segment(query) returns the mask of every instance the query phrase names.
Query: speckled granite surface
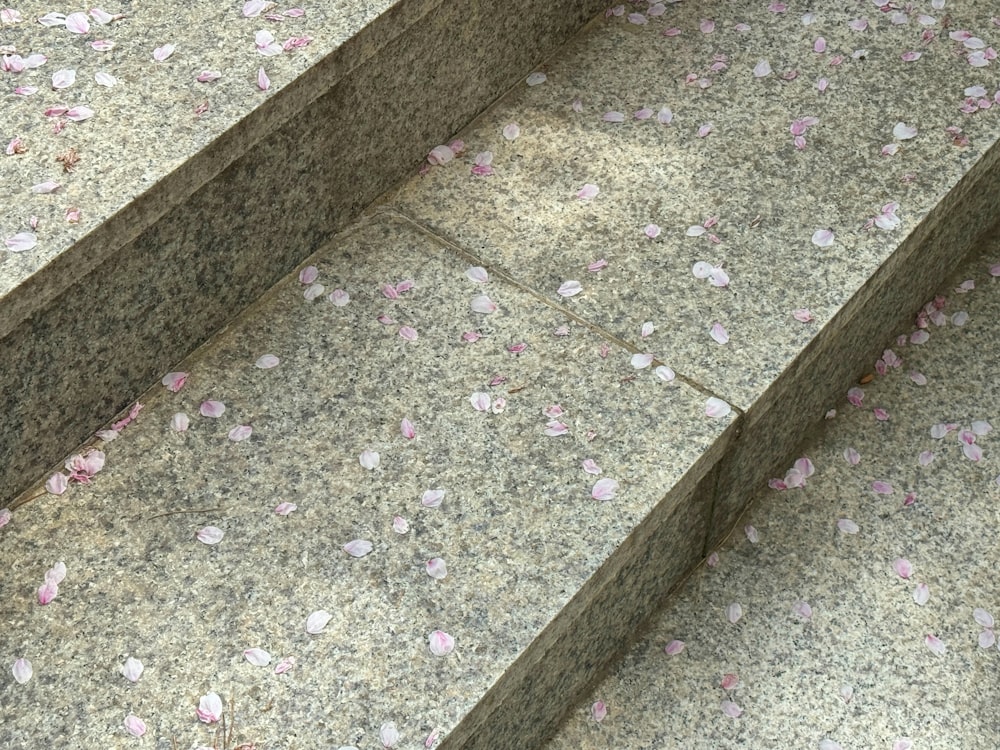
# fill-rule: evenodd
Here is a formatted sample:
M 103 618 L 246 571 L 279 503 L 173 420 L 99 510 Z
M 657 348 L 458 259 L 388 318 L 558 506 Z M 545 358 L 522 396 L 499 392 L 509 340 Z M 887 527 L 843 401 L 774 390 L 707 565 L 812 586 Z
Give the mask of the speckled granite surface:
M 1000 557 L 997 428 L 1000 412 L 993 353 L 1000 344 L 1000 234 L 994 233 L 981 255 L 943 288 L 940 325 L 930 320 L 926 344 L 909 343 L 915 325 L 895 329 L 908 342 L 883 341 L 903 361 L 864 387 L 860 409 L 840 398 L 837 417 L 802 449 L 816 468 L 802 489 L 765 490 L 742 523 L 757 530 L 754 544 L 741 529 L 721 547 L 716 568 L 701 567 L 658 616 L 652 629 L 574 715 L 546 750 L 673 748 L 922 748 L 993 747 L 1000 736 L 998 667 L 1000 654 L 987 627 L 1000 613 L 996 560 Z M 591 715 L 591 704 L 599 699 L 607 704 L 607 716 L 599 724 Z M 727 605 L 740 603 L 743 616 L 734 624 L 727 619 Z M 671 641 L 683 641 L 684 649 L 670 656 L 664 651 Z M 940 654 L 928 647 L 928 634 L 944 643 Z M 980 459 L 962 440 L 963 430 L 981 451 Z M 960 283 L 973 280 L 976 289 L 962 294 Z M 889 418 L 880 422 L 874 410 L 885 409 Z M 804 617 L 800 602 L 808 603 L 812 616 Z M 921 374 L 927 383 L 919 386 L 910 374 Z M 720 687 L 725 675 L 736 686 Z
M 5 148 L 20 137 L 25 153 L 0 154 L 0 182 L 11 190 L 0 215 L 0 241 L 28 231 L 31 217 L 37 217 L 37 246 L 17 253 L 0 244 L 0 354 L 15 365 L 0 384 L 0 505 L 142 391 L 156 377 L 260 295 L 405 174 L 439 141 L 462 126 L 596 11 L 596 4 L 493 3 L 470 11 L 465 3 L 406 2 L 303 5 L 304 15 L 275 22 L 263 16 L 243 18 L 240 3 L 186 2 L 182 11 L 172 5 L 127 4 L 106 10 L 127 16 L 79 35 L 35 20 L 53 8 L 37 3 L 19 4 L 20 21 L 0 26 L 0 43 L 23 57 L 42 53 L 50 58 L 41 68 L 0 73 L 6 96 L 0 134 Z M 280 55 L 262 55 L 255 48 L 257 30 L 298 41 Z M 79 122 L 42 114 L 59 103 L 88 106 L 95 115 Z M 65 89 L 52 90 L 54 74 L 74 69 L 77 81 Z M 80 160 L 68 174 L 55 157 L 77 151 Z M 174 43 L 176 51 L 161 63 L 153 60 L 153 49 Z M 205 84 L 195 79 L 203 70 L 221 72 L 220 79 Z M 62 186 L 53 193 L 37 194 L 31 188 L 51 181 Z M 267 93 L 256 86 L 259 66 L 271 79 Z M 109 89 L 93 80 L 102 71 L 119 81 Z M 29 96 L 6 94 L 20 85 L 39 88 Z M 99 38 L 115 42 L 110 52 L 91 49 Z M 80 209 L 79 223 L 67 223 L 68 208 Z M 267 12 L 287 13 L 295 6 L 279 4 Z
M 0 688 L 0 744 L 6 747 L 129 745 L 122 721 L 131 712 L 143 719 L 156 746 L 207 744 L 212 732 L 194 716 L 201 695 L 213 691 L 234 702 L 241 738 L 269 748 L 375 746 L 382 722 L 394 721 L 412 747 L 437 727 L 450 747 L 521 747 L 561 716 L 566 696 L 593 677 L 603 657 L 649 614 L 672 581 L 699 559 L 707 527 L 713 472 L 737 419 L 706 417 L 702 392 L 631 367 L 629 352 L 499 277 L 474 284 L 463 259 L 401 220 L 382 218 L 339 239 L 315 261 L 323 293 L 307 301 L 304 284 L 291 277 L 178 369 L 190 374 L 178 393 L 159 386 L 146 397 L 135 421 L 104 447 L 106 464 L 89 485 L 73 483 L 64 495 L 46 495 L 18 509 L 0 533 L 4 579 L 0 586 L 0 651 L 7 675 Z M 64 560 L 67 572 L 54 601 L 41 607 L 35 591 L 55 562 Z M 453 654 L 435 658 L 428 649 L 428 635 L 439 628 L 456 638 Z M 31 662 L 35 676 L 23 685 L 9 678 L 11 665 L 22 656 Z M 306 635 L 306 619 L 319 609 L 333 616 L 323 633 Z M 118 671 L 129 655 L 147 669 L 133 686 Z M 591 488 L 603 478 L 620 484 L 614 499 L 596 501 Z M 371 541 L 371 553 L 355 560 L 342 547 L 356 538 Z M 253 666 L 241 654 L 262 647 L 275 658 L 268 667 Z M 222 542 L 209 547 L 194 536 L 205 525 L 223 530 Z M 471 300 L 485 294 L 500 308 L 489 315 L 471 310 Z M 443 558 L 448 575 L 435 580 L 425 568 L 432 558 Z M 207 399 L 226 404 L 220 419 L 199 414 Z M 364 469 L 359 456 L 368 449 L 380 455 L 378 468 Z M 500 413 L 477 411 L 470 399 L 481 392 L 488 403 Z M 182 411 L 191 421 L 185 432 L 172 429 L 172 415 Z M 424 507 L 427 490 L 445 491 L 439 507 Z M 228 433 L 242 424 L 253 428 L 248 440 L 234 441 Z M 275 662 L 294 656 L 295 669 L 276 676 Z M 267 353 L 279 359 L 270 370 L 255 364 Z M 274 511 L 284 501 L 298 508 L 284 518 Z M 396 514 L 409 522 L 405 534 L 392 529 Z M 336 289 L 350 295 L 346 306 L 330 301 Z M 599 476 L 583 470 L 585 458 L 604 470 Z M 395 300 L 380 291 L 386 283 L 400 290 Z M 466 330 L 483 335 L 474 344 L 462 340 Z M 414 438 L 402 434 L 403 419 L 413 423 Z M 526 708 L 511 716 L 511 695 Z
M 545 83 L 521 87 L 460 134 L 467 153 L 398 189 L 390 205 L 556 300 L 563 281 L 580 280 L 584 291 L 562 302 L 568 309 L 646 351 L 747 412 L 745 438 L 723 469 L 713 527 L 721 536 L 743 509 L 760 469 L 785 456 L 800 440 L 799 414 L 814 414 L 828 394 L 873 358 L 880 334 L 921 303 L 1000 212 L 996 141 L 1000 131 L 993 67 L 971 64 L 998 33 L 992 3 L 963 3 L 961 7 L 877 8 L 867 2 L 809 13 L 784 3 L 669 3 L 658 16 L 630 4 L 621 15 L 599 20 L 543 68 Z M 730 283 L 723 289 L 691 274 L 697 261 L 724 268 Z M 490 153 L 492 176 L 470 176 L 476 156 Z M 729 337 L 722 345 L 710 333 L 717 322 Z M 600 190 L 592 197 L 577 197 L 586 184 Z M 640 334 L 646 320 L 657 328 L 647 339 Z M 794 311 L 808 309 L 812 322 L 798 321 Z M 588 271 L 588 263 L 607 260 L 604 270 Z

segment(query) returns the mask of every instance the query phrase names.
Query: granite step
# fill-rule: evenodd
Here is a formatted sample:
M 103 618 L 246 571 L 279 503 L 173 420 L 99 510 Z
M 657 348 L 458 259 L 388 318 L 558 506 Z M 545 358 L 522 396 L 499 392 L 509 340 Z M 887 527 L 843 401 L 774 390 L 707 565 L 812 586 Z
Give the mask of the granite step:
M 601 6 L 594 1 L 553 3 L 511 2 L 478 6 L 447 0 L 339 0 L 335 3 L 215 2 L 119 3 L 85 14 L 38 0 L 25 0 L 4 11 L 0 32 L 4 102 L 0 136 L 8 155 L 0 155 L 0 357 L 5 362 L 0 387 L 0 506 L 5 505 L 159 377 L 357 217 L 374 199 L 416 168 L 431 147 L 460 129 L 582 26 Z M 66 14 L 45 25 L 56 9 Z
M 455 138 L 442 135 L 425 167 L 344 228 L 278 242 L 291 259 L 319 250 L 182 362 L 203 325 L 177 316 L 138 316 L 160 332 L 143 344 L 167 360 L 144 385 L 177 371 L 139 399 L 114 402 L 101 420 L 126 407 L 102 465 L 81 462 L 66 494 L 45 493 L 39 481 L 4 529 L 3 658 L 30 660 L 36 676 L 4 685 L 1 733 L 8 745 L 132 743 L 123 721 L 135 714 L 162 747 L 211 745 L 215 730 L 194 715 L 202 695 L 221 695 L 241 741 L 271 747 L 380 746 L 382 724 L 393 721 L 409 747 L 538 747 L 617 657 L 679 581 L 728 535 L 755 493 L 788 464 L 810 427 L 882 353 L 886 336 L 915 314 L 995 219 L 997 122 L 992 111 L 961 113 L 965 91 L 981 74 L 941 20 L 873 11 L 866 30 L 845 10 L 800 16 L 750 3 L 678 3 L 602 15 Z M 239 244 L 276 216 L 254 204 L 241 229 L 220 209 L 211 218 Z M 989 40 L 989 4 L 967 3 L 948 22 Z M 226 302 L 230 281 L 208 272 L 187 292 L 206 306 Z M 67 568 L 55 599 L 41 607 L 35 593 L 60 559 Z M 125 300 L 112 338 L 145 308 Z M 120 673 L 130 656 L 148 667 L 135 684 Z M 127 339 L 105 351 L 130 363 Z M 52 366 L 41 373 L 66 379 L 79 373 Z M 39 722 L 42 706 L 60 706 L 59 716 Z M 140 262 L 135 279 L 161 278 Z M 244 303 L 223 305 L 228 320 Z
M 1000 346 L 1000 231 L 995 231 L 976 256 L 942 287 L 929 313 L 941 316 L 925 330 L 907 324 L 896 331 L 908 341 L 916 331 L 930 330 L 930 339 L 921 345 L 884 340 L 904 362 L 863 387 L 863 409 L 841 400 L 836 418 L 820 425 L 801 450 L 816 468 L 803 487 L 779 492 L 764 488 L 732 537 L 674 593 L 629 653 L 577 708 L 545 750 L 672 748 L 869 748 L 889 750 L 996 746 L 1000 724 L 994 707 L 1000 699 L 995 618 L 1000 615 L 996 562 L 1000 557 L 1000 469 L 995 438 L 1000 411 L 993 352 Z M 886 410 L 886 421 L 873 419 L 872 406 Z M 921 373 L 918 385 L 907 373 Z

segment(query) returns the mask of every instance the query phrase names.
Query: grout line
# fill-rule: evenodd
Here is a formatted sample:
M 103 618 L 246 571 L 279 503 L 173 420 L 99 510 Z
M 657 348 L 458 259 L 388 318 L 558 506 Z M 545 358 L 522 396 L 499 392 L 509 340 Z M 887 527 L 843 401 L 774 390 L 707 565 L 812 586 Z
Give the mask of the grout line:
M 544 294 L 522 282 L 501 266 L 486 261 L 454 242 L 439 234 L 434 230 L 408 214 L 396 208 L 383 206 L 370 217 L 385 216 L 399 219 L 446 248 L 470 264 L 483 266 L 491 274 L 529 295 L 537 301 L 558 312 L 603 338 L 635 354 L 645 353 L 633 344 L 616 336 L 602 327 L 555 303 Z M 731 406 L 737 416 L 744 416 L 744 411 L 730 400 L 682 373 L 675 371 L 676 381 L 684 384 L 707 397 L 720 398 Z M 658 359 L 654 359 L 651 367 L 668 364 Z

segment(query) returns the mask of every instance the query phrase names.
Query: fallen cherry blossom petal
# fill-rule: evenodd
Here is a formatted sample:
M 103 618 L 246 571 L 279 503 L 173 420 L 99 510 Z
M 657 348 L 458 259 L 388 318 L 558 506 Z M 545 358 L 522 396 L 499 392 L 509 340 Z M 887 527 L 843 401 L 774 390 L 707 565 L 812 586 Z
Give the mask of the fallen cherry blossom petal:
M 793 604 L 792 609 L 793 613 L 804 620 L 811 620 L 813 613 L 811 606 L 806 601 L 798 601 Z
M 131 682 L 136 683 L 140 678 L 144 670 L 144 666 L 140 660 L 130 656 L 125 661 L 121 668 L 121 674 Z
M 155 48 L 153 52 L 153 59 L 158 62 L 162 62 L 168 59 L 176 51 L 176 45 L 168 43 L 160 47 Z
M 441 558 L 432 558 L 426 562 L 426 573 L 432 578 L 439 580 L 445 578 L 447 575 L 447 569 L 445 561 Z
M 31 663 L 28 659 L 22 657 L 15 660 L 12 666 L 12 673 L 15 680 L 18 684 L 25 684 L 30 680 L 33 674 L 33 669 Z
M 398 515 L 393 517 L 392 526 L 394 532 L 401 535 L 408 533 L 410 527 L 408 521 L 404 518 Z
M 818 746 L 818 750 L 843 750 L 843 748 L 840 744 L 833 740 L 828 738 L 823 738 L 825 739 L 821 740 Z
M 272 656 L 265 650 L 258 648 L 250 648 L 243 651 L 243 655 L 247 662 L 255 666 L 269 666 Z
M 65 23 L 67 30 L 73 33 L 80 34 L 85 34 L 89 32 L 90 28 L 89 20 L 86 14 L 82 12 L 74 12 L 66 16 Z
M 218 543 L 224 537 L 224 532 L 220 528 L 213 526 L 205 526 L 196 533 L 196 538 L 201 542 L 207 545 L 213 545 Z
M 925 466 L 930 464 L 934 460 L 935 455 L 932 451 L 926 450 L 920 453 L 918 457 L 918 462 L 921 466 Z
M 721 711 L 727 716 L 731 718 L 738 718 L 743 714 L 743 709 L 734 702 L 728 699 L 721 702 Z
M 600 191 L 599 187 L 593 184 L 587 183 L 577 192 L 576 197 L 582 200 L 588 200 L 594 198 Z
M 432 508 L 436 508 L 440 506 L 445 495 L 445 490 L 437 489 L 432 490 L 427 490 L 422 494 L 421 501 L 421 506 Z
M 755 66 L 753 70 L 753 76 L 756 78 L 762 78 L 772 74 L 772 68 L 768 60 L 760 60 Z
M 546 428 L 544 431 L 544 435 L 552 437 L 568 434 L 569 430 L 567 425 L 557 420 L 551 420 L 546 424 Z
M 929 586 L 925 583 L 920 583 L 915 588 L 913 594 L 913 598 L 916 604 L 923 606 L 928 602 L 930 593 L 929 590 Z
M 631 365 L 636 369 L 643 369 L 650 366 L 654 358 L 653 354 L 647 353 L 636 353 L 630 359 Z
M 911 371 L 909 374 L 910 379 L 918 386 L 923 386 L 927 384 L 927 379 L 922 373 L 915 371 Z
M 978 639 L 979 648 L 988 649 L 994 646 L 997 642 L 995 632 L 991 629 L 987 628 L 980 632 Z
M 257 87 L 262 91 L 268 91 L 271 85 L 271 81 L 265 70 L 261 65 L 258 70 L 256 80 Z
M 892 131 L 894 137 L 899 140 L 906 140 L 914 138 L 917 134 L 917 128 L 907 125 L 902 122 L 897 122 Z
M 467 269 L 466 274 L 467 278 L 475 283 L 485 284 L 489 282 L 489 276 L 487 270 L 481 266 L 474 266 Z
M 161 383 L 170 391 L 176 393 L 184 386 L 188 377 L 188 373 L 184 372 L 170 372 L 163 377 Z
M 729 342 L 729 337 L 728 333 L 721 323 L 714 322 L 710 330 L 710 335 L 718 344 L 723 345 Z
M 413 328 L 409 326 L 403 326 L 398 330 L 398 335 L 405 340 L 411 342 L 417 340 L 418 336 L 418 332 Z
M 25 231 L 17 233 L 10 237 L 5 239 L 4 243 L 8 250 L 12 252 L 23 252 L 34 248 L 37 244 L 37 236 L 33 233 Z
M 533 72 L 526 78 L 526 82 L 528 86 L 536 86 L 541 84 L 545 82 L 547 78 L 545 74 L 541 72 Z
M 230 430 L 228 434 L 229 441 L 238 442 L 243 441 L 251 437 L 253 430 L 251 425 L 238 425 Z
M 601 722 L 607 717 L 607 707 L 604 701 L 598 700 L 593 703 L 591 707 L 591 717 L 596 722 Z
M 471 299 L 470 306 L 473 311 L 484 314 L 489 314 L 495 312 L 498 308 L 496 304 L 486 295 L 481 295 Z
M 363 557 L 371 552 L 375 547 L 366 539 L 353 539 L 344 545 L 344 551 L 352 557 Z
M 0 529 L 8 524 L 9 524 L 12 518 L 12 514 L 9 508 L 0 508 Z
M 394 722 L 385 722 L 380 728 L 379 733 L 380 741 L 383 747 L 387 749 L 392 748 L 400 741 L 400 734 Z
M 676 373 L 669 367 L 665 365 L 661 365 L 654 368 L 654 373 L 662 380 L 666 382 L 671 382 L 676 378 Z
M 274 673 L 277 675 L 283 674 L 291 670 L 295 664 L 295 657 L 286 657 L 277 663 L 274 669 Z
M 878 480 L 871 483 L 871 489 L 878 494 L 883 494 L 887 495 L 894 493 L 894 488 L 890 483 Z
M 582 286 L 579 281 L 574 280 L 570 280 L 565 282 L 558 288 L 557 293 L 563 297 L 570 297 L 580 293 L 582 290 Z
M 339 307 L 345 307 L 350 301 L 350 295 L 345 290 L 337 288 L 329 295 L 329 299 L 334 306 Z
M 309 265 L 300 270 L 298 277 L 300 283 L 304 285 L 309 285 L 315 282 L 318 275 L 318 270 L 316 266 Z
M 470 397 L 470 402 L 475 410 L 483 412 L 490 410 L 491 404 L 491 400 L 489 394 L 484 392 L 474 392 Z
M 278 365 L 280 361 L 278 357 L 272 354 L 265 354 L 258 358 L 255 363 L 256 367 L 263 369 L 270 369 Z
M 413 439 L 415 436 L 415 428 L 412 422 L 408 418 L 403 418 L 401 422 L 400 429 L 402 436 L 408 439 Z
M 227 410 L 223 402 L 212 400 L 207 400 L 202 403 L 199 410 L 203 417 L 218 418 Z
M 189 427 L 190 421 L 187 415 L 181 411 L 172 416 L 170 424 L 173 430 L 179 432 L 185 432 Z
M 582 461 L 582 466 L 585 472 L 589 474 L 596 475 L 602 473 L 602 469 L 598 466 L 594 460 L 589 458 Z
M 819 229 L 814 232 L 811 239 L 813 244 L 823 248 L 832 246 L 834 244 L 835 236 L 833 231 L 829 229 Z
M 38 588 L 37 595 L 38 603 L 43 606 L 52 602 L 58 596 L 58 584 L 50 581 L 47 581 Z
M 991 629 L 994 627 L 995 623 L 993 616 L 985 609 L 976 607 L 973 612 L 973 618 L 976 623 L 982 627 Z
M 732 407 L 726 402 L 716 397 L 711 397 L 707 399 L 705 406 L 705 412 L 707 416 L 715 418 L 722 418 L 728 416 L 732 411 Z
M 56 495 L 62 495 L 66 490 L 68 486 L 68 480 L 65 474 L 59 473 L 55 473 L 49 477 L 45 484 L 45 488 L 48 493 Z
M 142 737 L 147 731 L 147 727 L 143 720 L 133 714 L 129 714 L 124 721 L 124 726 L 127 732 L 133 736 L 138 737 Z
M 455 644 L 454 638 L 446 632 L 438 630 L 433 630 L 428 637 L 430 652 L 436 656 L 444 656 L 449 654 L 454 650 Z
M 308 634 L 318 634 L 323 631 L 332 618 L 331 614 L 325 610 L 319 610 L 310 614 L 307 618 L 305 629 Z
M 972 461 L 977 462 L 981 460 L 983 456 L 982 449 L 976 444 L 967 444 L 963 444 L 963 453 L 965 457 Z
M 685 644 L 683 641 L 674 639 L 670 641 L 666 646 L 664 650 L 667 655 L 673 656 L 679 654 L 684 650 Z
M 603 501 L 610 500 L 614 498 L 619 488 L 619 484 L 616 480 L 609 478 L 602 478 L 595 483 L 592 488 L 591 493 L 592 498 L 596 500 Z
M 368 470 L 373 470 L 379 467 L 380 463 L 380 455 L 378 452 L 366 449 L 359 455 L 359 462 L 362 467 Z
M 933 634 L 926 634 L 924 641 L 926 646 L 934 653 L 938 655 L 943 655 L 946 651 L 946 644 Z
M 725 610 L 726 617 L 729 622 L 733 624 L 737 623 L 743 615 L 742 606 L 737 602 L 728 604 Z
M 285 501 L 280 503 L 275 507 L 274 511 L 277 515 L 286 516 L 298 509 L 298 506 L 294 503 Z
M 735 689 L 739 684 L 739 678 L 737 674 L 733 673 L 725 673 L 719 685 L 722 689 L 727 691 Z
M 747 538 L 750 543 L 754 544 L 758 543 L 759 539 L 759 533 L 757 529 L 753 526 L 748 524 L 744 527 L 744 531 Z
M 857 534 L 859 531 L 859 527 L 853 520 L 844 518 L 837 521 L 837 528 L 843 533 L 848 534 Z
M 512 142 L 518 138 L 520 134 L 520 126 L 516 123 L 511 123 L 503 127 L 502 134 L 505 140 Z
M 902 578 L 909 579 L 913 573 L 913 567 L 911 563 L 904 558 L 897 558 L 892 565 L 893 570 Z
M 654 239 L 658 237 L 661 233 L 661 229 L 658 225 L 654 224 L 648 224 L 644 229 L 644 235 L 650 239 Z
M 223 704 L 220 696 L 212 691 L 200 697 L 196 714 L 199 720 L 205 723 L 213 723 L 217 722 L 221 719 L 223 712 Z

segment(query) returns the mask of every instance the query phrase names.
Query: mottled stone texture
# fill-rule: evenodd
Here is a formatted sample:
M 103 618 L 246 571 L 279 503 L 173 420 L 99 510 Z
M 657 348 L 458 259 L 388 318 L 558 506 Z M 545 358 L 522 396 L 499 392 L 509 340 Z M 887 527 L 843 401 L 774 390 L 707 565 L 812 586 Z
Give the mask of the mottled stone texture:
M 5 336 L 0 345 L 7 366 L 0 389 L 0 507 L 65 455 L 171 366 L 257 297 L 416 165 L 431 147 L 461 127 L 584 22 L 596 9 L 596 4 L 522 4 L 441 4 L 416 15 L 401 2 L 385 22 L 404 26 L 376 50 L 349 59 L 357 63 L 325 92 L 322 80 L 310 79 L 313 88 L 293 87 L 285 94 L 307 99 L 284 124 L 274 116 L 238 122 L 218 145 L 210 145 L 166 180 L 121 208 L 119 213 L 18 285 L 1 303 Z M 104 189 L 134 191 L 134 186 L 110 184 Z M 89 156 L 122 161 L 117 152 Z M 125 160 L 143 161 L 137 153 Z M 162 216 L 163 205 L 175 206 Z

